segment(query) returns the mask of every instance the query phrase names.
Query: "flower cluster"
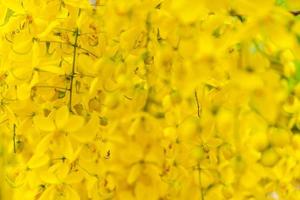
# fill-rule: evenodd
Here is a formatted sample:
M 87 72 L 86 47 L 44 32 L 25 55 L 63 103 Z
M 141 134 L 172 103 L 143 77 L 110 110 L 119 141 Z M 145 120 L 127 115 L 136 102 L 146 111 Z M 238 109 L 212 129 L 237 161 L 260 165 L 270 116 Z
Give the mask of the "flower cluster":
M 106 199 L 135 200 L 167 200 L 182 199 L 221 200 L 225 199 L 240 200 L 278 200 L 283 199 L 300 200 L 300 56 L 300 3 L 296 0 L 124 0 L 0 0 L 0 199 L 9 200 L 102 200 Z

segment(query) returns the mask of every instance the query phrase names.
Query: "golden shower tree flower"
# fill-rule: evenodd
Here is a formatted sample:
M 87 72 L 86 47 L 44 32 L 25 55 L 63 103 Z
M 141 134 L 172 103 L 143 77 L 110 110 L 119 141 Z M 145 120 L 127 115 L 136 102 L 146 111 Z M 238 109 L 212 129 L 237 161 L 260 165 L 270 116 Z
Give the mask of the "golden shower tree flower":
M 0 0 L 0 199 L 7 200 L 68 200 L 141 199 L 145 200 L 170 199 L 233 200 L 256 199 L 275 200 L 300 198 L 300 175 L 299 171 L 300 151 L 300 61 L 300 4 L 295 0 L 189 0 L 53 0 L 49 1 L 35 0 Z

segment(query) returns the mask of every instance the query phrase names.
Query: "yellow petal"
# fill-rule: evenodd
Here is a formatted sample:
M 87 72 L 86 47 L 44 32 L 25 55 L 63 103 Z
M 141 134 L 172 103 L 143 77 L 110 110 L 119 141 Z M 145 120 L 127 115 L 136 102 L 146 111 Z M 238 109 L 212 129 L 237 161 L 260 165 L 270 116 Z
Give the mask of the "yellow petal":
M 55 187 L 56 186 L 52 185 L 50 186 L 44 191 L 39 199 L 40 200 L 52 200 L 54 199 Z
M 132 184 L 137 180 L 141 173 L 142 167 L 141 169 L 141 165 L 137 164 L 133 166 L 132 166 L 129 173 L 127 178 L 127 182 L 128 184 Z
M 68 199 L 73 200 L 80 200 L 80 198 L 77 192 L 71 187 L 67 187 L 67 193 Z
M 94 94 L 95 90 L 96 92 L 96 87 L 99 81 L 99 80 L 100 79 L 97 78 L 93 79 L 93 81 L 91 83 L 89 91 L 90 94 Z
M 58 21 L 54 21 L 52 22 L 51 22 L 43 32 L 37 35 L 39 37 L 37 38 L 42 38 L 48 36 L 51 31 L 60 24 L 59 23 Z
M 56 109 L 55 116 L 55 123 L 58 129 L 59 129 L 63 128 L 66 123 L 68 122 L 69 116 L 69 110 L 67 106 L 64 106 L 60 107 L 57 111 Z
M 56 74 L 61 75 L 65 74 L 65 70 L 63 68 L 56 66 L 48 65 L 50 66 L 39 66 L 38 69 L 42 71 L 48 72 Z
M 30 87 L 32 87 L 36 85 L 39 81 L 39 77 L 38 72 L 35 71 L 33 74 L 33 76 L 30 83 Z
M 97 130 L 98 123 L 99 125 L 99 120 L 96 114 L 92 114 L 91 118 L 86 125 L 81 128 L 77 131 L 72 133 L 71 136 L 78 141 L 84 143 L 91 141 L 94 139 L 98 129 Z
M 88 0 L 65 0 L 64 3 L 66 3 L 68 5 L 72 6 L 76 8 L 90 8 L 91 6 L 91 5 Z
M 33 119 L 33 121 L 36 127 L 42 131 L 46 131 L 50 132 L 55 130 L 55 126 L 54 122 L 50 119 L 46 117 L 40 116 L 35 116 Z
M 28 162 L 28 167 L 31 169 L 37 168 L 42 166 L 46 164 L 47 164 L 47 163 L 49 160 L 49 156 L 44 154 L 34 154 Z
M 43 154 L 47 151 L 48 147 L 49 144 L 52 138 L 53 134 L 49 134 L 47 135 L 42 139 L 41 139 L 36 148 L 35 151 L 38 154 Z
M 63 149 L 63 153 L 65 157 L 71 160 L 74 159 L 74 154 L 73 147 L 72 145 L 69 137 L 63 136 L 61 139 L 61 141 L 62 139 L 61 144 L 64 148 Z
M 42 170 L 40 173 L 41 178 L 44 182 L 52 184 L 57 184 L 62 182 L 69 172 L 69 168 L 68 164 L 60 162 L 54 164 L 47 170 Z
M 80 116 L 76 115 L 71 115 L 64 128 L 65 131 L 72 132 L 76 131 L 81 128 L 84 124 L 84 118 Z
M 20 12 L 23 10 L 21 2 L 21 0 L 10 0 L 8 1 L 4 0 L 0 2 L 5 5 L 7 7 L 15 11 Z
M 23 100 L 25 100 L 29 98 L 30 97 L 31 89 L 30 85 L 26 83 L 22 84 L 17 87 L 17 93 L 18 99 Z

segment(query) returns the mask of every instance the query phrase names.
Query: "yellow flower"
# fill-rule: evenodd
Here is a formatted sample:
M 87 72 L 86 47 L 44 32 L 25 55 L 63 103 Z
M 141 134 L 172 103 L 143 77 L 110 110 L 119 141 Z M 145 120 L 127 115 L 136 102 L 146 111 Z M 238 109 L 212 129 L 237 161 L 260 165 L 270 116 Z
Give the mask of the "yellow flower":
M 299 100 L 300 96 L 299 37 L 298 2 L 290 0 L 163 0 L 53 0 L 49 1 L 35 0 L 0 0 L 0 177 L 0 200 L 30 200 L 129 199 L 204 199 L 299 199 L 300 129 Z

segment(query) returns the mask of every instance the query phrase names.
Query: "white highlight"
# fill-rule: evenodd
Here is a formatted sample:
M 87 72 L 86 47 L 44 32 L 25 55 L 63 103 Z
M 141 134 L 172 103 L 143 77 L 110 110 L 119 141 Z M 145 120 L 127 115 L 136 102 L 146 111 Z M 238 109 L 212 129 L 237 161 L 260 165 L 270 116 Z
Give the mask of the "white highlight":
M 97 0 L 89 0 L 90 3 L 94 6 L 96 6 Z
M 274 192 L 270 192 L 269 195 L 271 199 L 276 200 L 280 200 L 279 194 L 277 192 L 273 191 Z

